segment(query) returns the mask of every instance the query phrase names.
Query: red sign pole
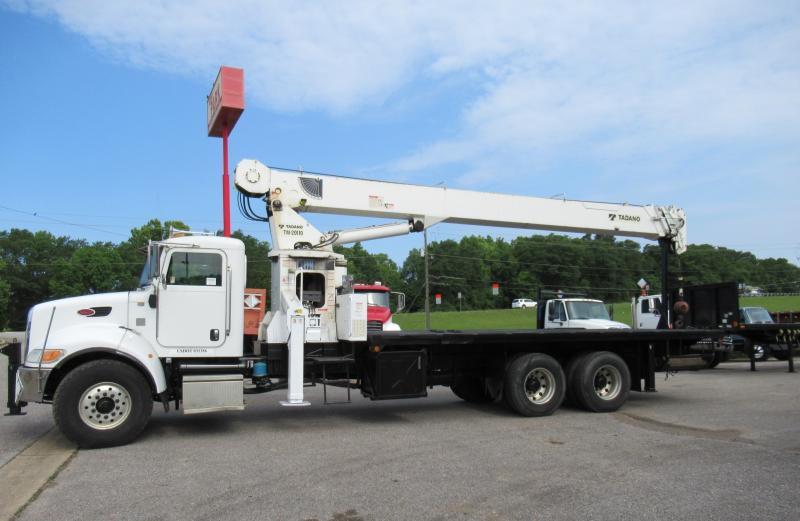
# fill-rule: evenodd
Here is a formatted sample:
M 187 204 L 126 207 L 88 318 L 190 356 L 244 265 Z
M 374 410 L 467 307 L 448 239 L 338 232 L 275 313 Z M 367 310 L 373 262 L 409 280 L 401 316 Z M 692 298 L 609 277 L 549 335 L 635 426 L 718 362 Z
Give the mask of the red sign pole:
M 222 133 L 223 155 L 223 180 L 222 178 L 223 188 L 222 192 L 223 196 L 223 210 L 224 232 L 224 237 L 230 237 L 231 232 L 230 227 L 230 185 L 228 167 L 229 162 L 228 157 L 228 129 L 227 124 L 223 126 Z
M 242 69 L 222 66 L 220 69 L 211 91 L 207 99 L 207 124 L 209 137 L 222 137 L 223 145 L 223 176 L 222 181 L 224 236 L 229 238 L 231 233 L 230 214 L 230 184 L 228 166 L 228 143 L 229 133 L 234 127 L 244 109 L 244 73 Z

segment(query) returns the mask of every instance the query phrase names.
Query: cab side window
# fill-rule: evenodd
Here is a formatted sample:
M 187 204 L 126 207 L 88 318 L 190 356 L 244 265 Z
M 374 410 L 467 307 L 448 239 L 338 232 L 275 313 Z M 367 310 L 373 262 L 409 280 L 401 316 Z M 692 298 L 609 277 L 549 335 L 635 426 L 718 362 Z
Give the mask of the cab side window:
M 220 254 L 214 253 L 186 252 L 176 252 L 171 255 L 167 272 L 167 284 L 172 285 L 195 286 L 222 286 L 222 258 Z
M 565 304 L 562 302 L 558 302 L 556 312 L 557 310 L 557 320 L 562 321 L 566 321 L 567 317 L 565 308 Z

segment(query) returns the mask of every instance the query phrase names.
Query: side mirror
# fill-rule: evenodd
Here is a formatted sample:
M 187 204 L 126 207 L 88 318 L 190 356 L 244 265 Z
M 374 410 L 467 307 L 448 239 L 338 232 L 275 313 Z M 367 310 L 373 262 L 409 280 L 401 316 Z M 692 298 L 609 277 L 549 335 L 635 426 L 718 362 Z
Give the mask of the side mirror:
M 405 294 L 400 292 L 393 292 L 393 294 L 397 295 L 397 302 L 396 313 L 400 312 L 405 308 L 406 298 Z

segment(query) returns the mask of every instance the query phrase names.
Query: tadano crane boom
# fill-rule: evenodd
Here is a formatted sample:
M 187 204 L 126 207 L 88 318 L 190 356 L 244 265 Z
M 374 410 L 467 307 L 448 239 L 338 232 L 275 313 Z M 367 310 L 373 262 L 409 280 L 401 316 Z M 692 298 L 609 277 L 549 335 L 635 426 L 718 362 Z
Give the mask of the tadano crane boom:
M 684 211 L 678 208 L 553 199 L 472 191 L 333 176 L 311 175 L 304 172 L 270 168 L 255 160 L 241 160 L 235 170 L 235 185 L 246 196 L 262 198 L 266 204 L 267 216 L 259 217 L 252 211 L 249 201 L 240 197 L 240 207 L 248 217 L 269 222 L 273 243 L 272 299 L 271 313 L 264 319 L 259 339 L 269 344 L 288 344 L 289 357 L 287 405 L 308 405 L 303 398 L 304 355 L 307 344 L 323 344 L 339 340 L 360 338 L 358 334 L 342 336 L 335 328 L 344 312 L 337 314 L 333 309 L 350 305 L 335 299 L 334 294 L 344 294 L 348 291 L 342 277 L 346 273 L 344 257 L 332 252 L 333 245 L 418 232 L 440 222 L 505 227 L 619 235 L 659 240 L 666 260 L 666 245 L 679 254 L 686 249 L 686 225 Z M 350 230 L 322 233 L 298 213 L 305 212 L 401 219 L 401 222 Z M 662 286 L 666 288 L 666 261 L 663 261 Z
M 668 241 L 676 254 L 686 250 L 686 224 L 684 210 L 671 206 L 639 205 L 557 199 L 474 191 L 314 174 L 268 167 L 255 160 L 243 160 L 236 166 L 235 183 L 238 189 L 249 196 L 266 198 L 274 247 L 280 250 L 303 248 L 328 248 L 332 245 L 403 234 L 429 227 L 440 222 L 515 228 L 615 235 Z M 323 234 L 300 216 L 298 212 L 360 216 L 405 220 L 400 223 Z

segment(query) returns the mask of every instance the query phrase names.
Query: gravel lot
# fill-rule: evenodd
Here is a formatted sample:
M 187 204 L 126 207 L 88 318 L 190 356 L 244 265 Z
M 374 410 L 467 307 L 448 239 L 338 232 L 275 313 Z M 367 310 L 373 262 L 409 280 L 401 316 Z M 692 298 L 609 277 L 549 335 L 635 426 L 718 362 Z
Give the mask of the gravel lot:
M 288 410 L 277 405 L 284 392 L 251 397 L 246 412 L 185 416 L 157 410 L 141 440 L 126 447 L 80 452 L 19 516 L 21 520 L 195 519 L 202 520 L 314 520 L 589 519 L 797 519 L 800 499 L 800 374 L 787 374 L 785 362 L 765 362 L 752 374 L 745 363 L 727 363 L 717 369 L 658 378 L 659 393 L 633 393 L 626 407 L 614 414 L 592 414 L 565 407 L 549 418 L 521 418 L 499 406 L 473 406 L 460 401 L 447 389 L 435 388 L 426 399 L 374 402 L 357 398 L 349 405 L 322 406 L 320 387 L 307 393 L 314 407 Z M 35 407 L 26 418 L 0 418 L 1 457 L 8 458 L 53 424 L 47 407 Z

